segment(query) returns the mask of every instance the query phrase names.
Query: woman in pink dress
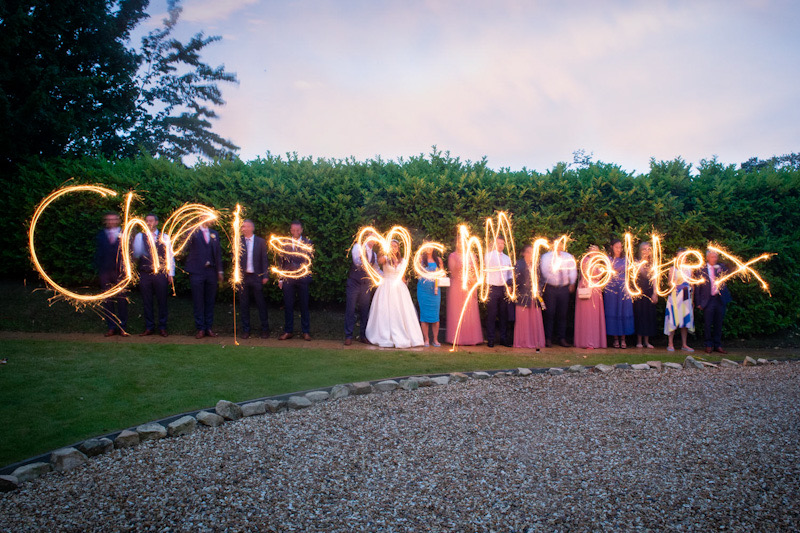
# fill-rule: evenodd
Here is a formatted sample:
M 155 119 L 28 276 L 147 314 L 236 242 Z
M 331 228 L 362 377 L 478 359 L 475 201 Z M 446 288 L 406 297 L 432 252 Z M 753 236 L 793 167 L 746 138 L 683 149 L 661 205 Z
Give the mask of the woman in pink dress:
M 533 248 L 530 244 L 523 247 L 522 256 L 515 265 L 515 273 L 517 288 L 516 313 L 516 323 L 514 329 L 514 348 L 540 349 L 545 346 L 545 336 L 541 309 L 538 300 L 532 297 L 532 277 L 531 273 L 533 256 Z
M 456 250 L 448 255 L 448 268 L 452 282 L 447 290 L 446 342 L 451 344 L 466 345 L 476 345 L 484 342 L 482 327 L 478 305 L 477 289 L 472 293 L 467 302 L 467 297 L 469 290 L 475 282 L 476 274 L 471 272 L 468 280 L 467 291 L 462 288 L 462 274 L 465 267 L 464 255 L 459 238 Z M 464 313 L 459 331 L 458 325 L 463 308 Z M 455 338 L 458 329 L 458 339 Z M 466 308 L 464 309 L 465 300 Z
M 584 275 L 586 255 L 581 261 L 580 277 L 575 306 L 575 318 L 574 341 L 575 347 L 592 349 L 597 348 L 607 348 L 606 326 L 602 290 L 598 288 L 591 289 L 589 298 L 580 298 L 582 292 L 587 292 L 588 282 Z M 598 252 L 599 248 L 593 245 L 588 248 L 588 252 Z M 595 267 L 595 271 L 589 274 L 596 274 L 599 267 Z

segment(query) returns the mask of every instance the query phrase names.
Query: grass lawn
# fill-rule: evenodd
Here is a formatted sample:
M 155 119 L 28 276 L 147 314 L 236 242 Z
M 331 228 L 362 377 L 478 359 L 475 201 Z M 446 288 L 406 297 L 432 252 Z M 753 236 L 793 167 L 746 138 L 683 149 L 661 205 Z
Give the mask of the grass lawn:
M 604 362 L 642 362 L 656 357 L 663 361 L 669 360 L 666 353 L 597 351 L 581 352 L 554 349 L 537 354 L 524 355 L 508 349 L 473 351 L 462 349 L 455 353 L 444 350 L 397 351 L 353 348 L 347 349 L 323 349 L 300 345 L 283 347 L 129 343 L 79 342 L 4 339 L 0 345 L 0 357 L 8 357 L 8 364 L 0 365 L 0 416 L 4 423 L 4 434 L 0 442 L 0 467 L 80 440 L 182 412 L 214 406 L 219 399 L 238 401 L 349 382 L 427 373 L 527 367 L 566 366 L 577 363 L 589 365 Z M 681 361 L 684 355 L 679 353 L 670 359 Z
M 624 362 L 634 363 L 654 359 L 681 362 L 685 353 L 669 354 L 663 350 L 664 338 L 655 339 L 657 350 L 604 350 L 586 351 L 555 348 L 532 354 L 504 348 L 471 350 L 464 347 L 454 354 L 444 349 L 401 351 L 365 349 L 358 345 L 342 350 L 343 311 L 335 307 L 312 309 L 312 334 L 315 339 L 332 339 L 309 343 L 290 341 L 285 345 L 273 339 L 283 323 L 283 312 L 273 303 L 269 309 L 273 338 L 264 345 L 230 346 L 231 337 L 221 342 L 194 342 L 190 300 L 170 297 L 170 337 L 164 340 L 139 342 L 138 337 L 107 342 L 102 340 L 104 325 L 92 311 L 77 312 L 66 302 L 48 303 L 49 293 L 18 281 L 0 280 L 0 359 L 8 357 L 8 363 L 0 366 L 0 418 L 5 423 L 0 443 L 0 467 L 71 443 L 183 412 L 214 406 L 219 399 L 240 401 L 344 383 L 409 375 L 461 371 Z M 796 339 L 787 337 L 778 342 L 760 340 L 762 351 L 742 340 L 732 357 L 741 359 L 746 355 L 773 357 L 797 357 Z M 220 302 L 217 306 L 218 331 L 224 335 L 233 332 L 232 304 Z M 135 335 L 144 328 L 136 290 L 131 295 L 129 330 Z M 53 332 L 49 340 L 32 339 L 32 335 Z M 763 351 L 763 347 L 781 344 L 781 351 Z M 10 332 L 28 332 L 26 338 L 15 338 Z M 693 337 L 691 344 L 698 348 L 703 344 Z
M 57 299 L 50 301 L 54 293 L 44 289 L 40 282 L 25 283 L 21 280 L 2 279 L 0 283 L 0 330 L 29 332 L 92 333 L 103 333 L 106 328 L 104 321 L 93 306 L 78 310 L 69 302 Z M 312 333 L 317 338 L 339 339 L 343 337 L 344 317 L 343 306 L 323 306 L 312 303 L 311 317 Z M 191 299 L 189 294 L 174 296 L 170 293 L 168 300 L 169 317 L 168 326 L 170 333 L 181 335 L 194 335 L 195 331 Z M 232 334 L 234 329 L 233 302 L 224 300 L 220 295 L 215 306 L 214 331 L 223 334 Z M 129 305 L 128 332 L 138 334 L 145 329 L 140 293 L 137 287 L 128 293 Z M 269 301 L 268 306 L 268 320 L 273 337 L 283 328 L 284 318 L 282 303 Z M 252 327 L 256 330 L 261 328 L 257 311 L 254 306 L 251 312 Z M 96 287 L 83 288 L 72 288 L 79 292 L 89 294 L 96 292 Z M 299 311 L 296 311 L 295 327 L 298 331 L 300 327 Z

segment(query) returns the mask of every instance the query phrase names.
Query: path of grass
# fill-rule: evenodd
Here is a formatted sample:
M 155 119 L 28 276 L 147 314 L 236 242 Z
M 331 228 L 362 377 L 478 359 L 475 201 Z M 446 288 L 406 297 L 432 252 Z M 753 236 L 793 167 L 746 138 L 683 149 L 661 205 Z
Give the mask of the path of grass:
M 563 366 L 579 362 L 587 365 L 615 361 L 641 362 L 655 357 L 654 352 L 628 352 L 599 351 L 580 353 L 557 349 L 526 355 L 508 349 L 472 352 L 466 350 L 452 353 L 444 349 L 412 351 L 313 348 L 303 344 L 286 347 L 124 343 L 2 339 L 0 353 L 10 361 L 0 367 L 0 417 L 5 428 L 0 443 L 0 466 L 93 436 L 103 434 L 174 414 L 212 406 L 220 399 L 239 401 L 356 381 L 419 374 L 501 368 Z M 672 360 L 682 360 L 683 355 L 675 355 Z M 662 351 L 657 358 L 668 360 Z

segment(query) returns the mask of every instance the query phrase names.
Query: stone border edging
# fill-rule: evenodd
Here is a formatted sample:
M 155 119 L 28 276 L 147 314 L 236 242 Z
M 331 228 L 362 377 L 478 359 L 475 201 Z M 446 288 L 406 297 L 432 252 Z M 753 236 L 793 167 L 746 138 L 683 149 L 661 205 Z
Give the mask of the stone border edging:
M 232 421 L 251 416 L 299 410 L 330 399 L 403 389 L 409 391 L 419 388 L 500 377 L 526 377 L 536 374 L 562 375 L 587 373 L 592 370 L 604 374 L 617 370 L 626 371 L 638 371 L 701 370 L 707 368 L 735 368 L 776 364 L 782 361 L 746 356 L 741 363 L 727 359 L 714 363 L 695 359 L 689 354 L 683 364 L 655 361 L 635 364 L 619 363 L 612 366 L 603 364 L 588 366 L 578 364 L 567 367 L 543 367 L 446 373 L 406 376 L 337 385 L 259 398 L 235 403 L 220 399 L 215 407 L 186 412 L 82 441 L 0 468 L 0 492 L 15 490 L 22 482 L 33 479 L 53 470 L 66 471 L 85 463 L 90 458 L 113 450 L 135 446 L 144 441 L 179 436 L 193 432 L 199 424 L 216 427 L 227 421 Z M 793 358 L 781 362 L 798 362 Z

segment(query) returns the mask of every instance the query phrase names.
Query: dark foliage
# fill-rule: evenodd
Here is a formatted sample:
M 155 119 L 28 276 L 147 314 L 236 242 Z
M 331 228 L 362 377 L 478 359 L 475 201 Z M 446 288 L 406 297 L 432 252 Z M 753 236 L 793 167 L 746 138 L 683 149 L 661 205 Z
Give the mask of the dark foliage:
M 119 198 L 109 201 L 87 195 L 64 200 L 42 221 L 41 254 L 50 273 L 66 284 L 92 286 L 94 275 L 90 266 L 92 235 L 99 229 L 101 212 L 120 203 L 121 194 L 134 188 L 142 196 L 133 209 L 141 216 L 153 210 L 163 219 L 184 202 L 197 201 L 214 207 L 225 213 L 220 227 L 225 250 L 233 208 L 240 202 L 260 235 L 287 234 L 290 221 L 300 219 L 317 249 L 312 295 L 317 301 L 338 302 L 344 299 L 343 285 L 348 266 L 347 250 L 361 225 L 372 224 L 383 230 L 398 223 L 411 229 L 416 245 L 424 239 L 438 240 L 452 249 L 457 224 L 466 223 L 480 236 L 484 219 L 501 209 L 512 213 L 517 246 L 540 235 L 551 239 L 568 232 L 572 237 L 569 250 L 580 256 L 592 242 L 604 246 L 627 230 L 644 241 L 654 229 L 663 235 L 665 253 L 671 256 L 680 245 L 702 249 L 710 240 L 721 243 L 744 260 L 768 251 L 778 254 L 757 268 L 771 284 L 772 298 L 754 283 L 732 282 L 731 287 L 735 301 L 725 326 L 731 335 L 773 333 L 797 325 L 800 315 L 800 170 L 770 166 L 748 171 L 711 160 L 702 162 L 696 173 L 683 160 L 651 161 L 650 173 L 633 177 L 612 163 L 588 163 L 573 170 L 563 163 L 542 174 L 532 171 L 496 172 L 487 168 L 486 161 L 466 162 L 434 149 L 433 153 L 395 161 L 314 160 L 289 154 L 285 157 L 271 155 L 251 161 L 223 160 L 188 168 L 164 159 L 145 157 L 109 162 L 97 159 L 60 160 L 30 165 L 21 170 L 17 185 L 0 202 L 4 231 L 0 239 L 2 275 L 19 275 L 30 271 L 25 226 L 39 200 L 71 178 L 83 183 L 102 183 L 121 192 Z M 178 275 L 178 290 L 186 290 L 186 276 Z M 278 290 L 270 285 L 271 298 L 279 302 Z

